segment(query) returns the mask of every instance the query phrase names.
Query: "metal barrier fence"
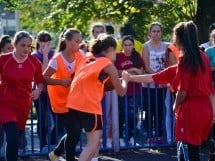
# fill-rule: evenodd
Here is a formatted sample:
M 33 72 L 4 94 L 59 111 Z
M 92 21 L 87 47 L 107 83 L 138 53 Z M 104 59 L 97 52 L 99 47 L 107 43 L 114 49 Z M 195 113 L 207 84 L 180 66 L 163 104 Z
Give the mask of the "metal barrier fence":
M 159 88 L 155 88 L 143 87 L 140 93 L 131 95 L 131 96 L 118 97 L 115 91 L 107 92 L 102 102 L 103 108 L 103 122 L 104 126 L 103 131 L 103 137 L 101 141 L 101 150 L 105 151 L 108 150 L 118 151 L 122 149 L 130 149 L 139 148 L 156 147 L 171 146 L 175 145 L 173 128 L 174 130 L 174 119 L 172 110 L 173 96 L 167 87 Z M 29 118 L 27 122 L 25 132 L 21 138 L 20 142 L 19 155 L 22 156 L 28 156 L 47 155 L 55 146 L 58 142 L 60 138 L 64 135 L 65 131 L 59 123 L 57 118 L 51 111 L 48 97 L 44 94 L 40 96 L 39 102 L 34 102 L 31 111 Z M 86 144 L 86 137 L 84 131 L 81 136 L 80 141 L 77 147 L 77 152 L 80 152 Z M 3 148 L 1 148 L 0 156 L 3 157 Z

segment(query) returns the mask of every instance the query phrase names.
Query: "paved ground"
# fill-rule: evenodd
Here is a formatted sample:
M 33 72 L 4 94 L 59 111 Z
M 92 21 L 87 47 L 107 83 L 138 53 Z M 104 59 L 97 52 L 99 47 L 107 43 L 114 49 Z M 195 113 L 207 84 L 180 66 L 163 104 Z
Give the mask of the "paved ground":
M 116 153 L 110 152 L 101 153 L 101 157 L 100 155 L 101 161 L 177 161 L 176 154 L 176 148 L 161 148 L 159 149 L 143 149 L 137 150 L 121 151 Z M 19 161 L 49 161 L 47 157 L 29 157 L 27 158 L 20 158 Z M 201 150 L 201 161 L 207 161 L 208 156 L 206 150 Z

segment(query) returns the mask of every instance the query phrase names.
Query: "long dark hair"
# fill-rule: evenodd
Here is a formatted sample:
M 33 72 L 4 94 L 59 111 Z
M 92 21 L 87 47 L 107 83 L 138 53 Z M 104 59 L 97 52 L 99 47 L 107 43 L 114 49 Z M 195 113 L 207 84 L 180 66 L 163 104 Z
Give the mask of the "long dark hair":
M 140 68 L 141 67 L 141 63 L 139 59 L 139 53 L 134 49 L 136 48 L 133 48 L 131 55 L 131 59 L 133 63 L 133 66 L 137 68 Z M 130 40 L 132 43 L 134 47 L 134 44 L 134 39 L 129 35 L 125 36 L 122 38 L 122 43 L 123 45 L 126 40 Z
M 58 46 L 57 51 L 60 51 L 58 52 L 65 50 L 66 46 L 65 40 L 67 39 L 68 40 L 72 40 L 75 34 L 81 34 L 81 33 L 78 29 L 70 28 L 64 31 L 60 34 Z
M 202 59 L 198 45 L 198 39 L 197 28 L 193 21 L 188 21 L 190 22 L 182 22 L 178 24 L 174 27 L 174 36 L 175 36 L 174 40 L 177 45 L 179 45 L 179 46 L 184 53 L 184 55 L 182 58 L 182 62 L 180 67 L 184 69 L 185 70 L 189 70 L 195 75 L 199 69 L 200 67 L 202 71 L 205 72 L 205 66 Z

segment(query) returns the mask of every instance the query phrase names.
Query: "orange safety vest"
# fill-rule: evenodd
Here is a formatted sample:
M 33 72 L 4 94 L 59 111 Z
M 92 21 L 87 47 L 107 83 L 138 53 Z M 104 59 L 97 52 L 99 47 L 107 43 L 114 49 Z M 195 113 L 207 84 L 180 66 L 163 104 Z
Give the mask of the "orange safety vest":
M 80 69 L 75 75 L 72 83 L 70 89 L 69 96 L 68 94 L 67 107 L 68 107 L 75 110 L 83 112 L 95 114 L 102 115 L 102 111 L 101 102 L 103 96 L 104 90 L 104 84 L 107 80 L 109 78 L 108 76 L 102 81 L 99 80 L 100 73 L 102 72 L 104 68 L 112 63 L 109 59 L 105 57 L 101 57 L 97 58 L 91 55 L 86 57 L 80 67 Z
M 65 113 L 69 111 L 67 107 L 66 106 L 67 98 L 70 88 L 71 87 L 66 87 L 59 85 L 48 85 L 48 92 L 52 109 L 54 113 Z M 57 71 L 51 76 L 51 78 L 56 79 L 70 79 L 74 73 L 75 72 L 77 71 L 81 62 L 83 58 L 83 57 L 80 52 L 76 52 L 78 53 L 75 53 L 75 68 L 73 73 L 69 72 L 63 61 L 61 54 L 58 54 L 53 58 L 56 59 L 58 67 Z

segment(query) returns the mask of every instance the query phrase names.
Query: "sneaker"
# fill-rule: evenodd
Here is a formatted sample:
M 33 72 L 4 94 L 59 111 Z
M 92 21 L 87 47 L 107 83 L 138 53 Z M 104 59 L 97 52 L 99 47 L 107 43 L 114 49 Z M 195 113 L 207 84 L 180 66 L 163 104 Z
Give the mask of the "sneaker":
M 129 145 L 132 146 L 140 146 L 137 142 L 136 144 L 133 137 L 131 137 L 129 141 Z
M 120 138 L 120 147 L 125 147 L 126 145 L 124 139 Z
M 55 155 L 53 151 L 49 153 L 49 157 L 50 161 L 67 161 L 61 156 L 59 156 Z

